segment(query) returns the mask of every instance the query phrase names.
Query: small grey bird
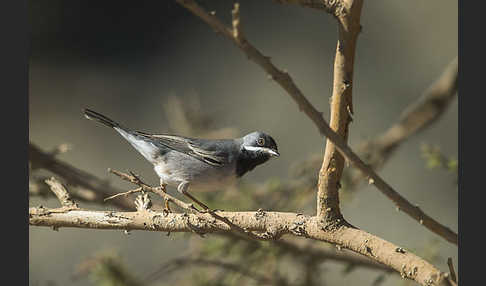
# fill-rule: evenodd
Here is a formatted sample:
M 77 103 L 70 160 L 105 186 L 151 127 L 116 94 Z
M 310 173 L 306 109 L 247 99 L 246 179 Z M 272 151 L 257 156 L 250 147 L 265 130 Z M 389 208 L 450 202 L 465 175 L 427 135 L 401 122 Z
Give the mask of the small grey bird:
M 87 119 L 94 120 L 113 128 L 119 133 L 146 159 L 154 165 L 154 170 L 160 178 L 160 183 L 163 188 L 167 185 L 176 186 L 179 192 L 189 197 L 204 208 L 209 210 L 207 206 L 197 200 L 187 191 L 190 185 L 194 189 L 212 187 L 228 183 L 240 177 L 271 158 L 279 156 L 277 145 L 272 137 L 262 132 L 253 132 L 241 138 L 231 139 L 221 139 L 215 140 L 192 138 L 166 134 L 155 135 L 129 129 L 101 114 L 85 108 L 84 114 Z

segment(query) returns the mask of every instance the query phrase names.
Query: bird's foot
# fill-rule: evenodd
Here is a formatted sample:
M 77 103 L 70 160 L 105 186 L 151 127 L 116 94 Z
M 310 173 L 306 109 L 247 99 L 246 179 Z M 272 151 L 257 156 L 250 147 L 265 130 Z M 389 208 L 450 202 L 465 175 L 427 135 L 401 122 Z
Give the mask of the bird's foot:
M 163 212 L 165 216 L 166 216 L 171 213 L 172 213 L 172 212 L 169 206 L 169 201 L 168 199 L 164 199 L 164 207 Z

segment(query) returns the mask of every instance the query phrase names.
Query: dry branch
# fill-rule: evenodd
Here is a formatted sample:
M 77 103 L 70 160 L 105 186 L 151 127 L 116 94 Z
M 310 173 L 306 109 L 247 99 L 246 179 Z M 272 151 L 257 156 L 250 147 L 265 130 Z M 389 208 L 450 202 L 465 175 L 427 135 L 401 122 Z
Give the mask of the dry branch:
M 352 94 L 354 63 L 355 52 L 357 39 L 361 29 L 360 22 L 360 18 L 363 1 L 359 0 L 341 1 L 344 6 L 347 13 L 338 17 L 339 38 L 337 43 L 334 67 L 333 94 L 332 94 L 330 118 L 330 126 L 346 143 L 348 136 L 348 127 L 352 120 L 353 107 L 352 102 Z M 342 218 L 339 206 L 339 196 L 338 192 L 341 186 L 340 182 L 345 163 L 345 159 L 331 141 L 327 140 L 324 157 L 319 174 L 317 201 L 317 215 L 328 221 L 335 221 Z
M 44 182 L 49 185 L 50 188 L 55 195 L 58 199 L 63 207 L 77 209 L 78 207 L 76 203 L 72 200 L 69 194 L 65 188 L 58 180 L 53 177 L 52 177 Z
M 402 277 L 412 279 L 424 285 L 429 285 L 433 283 L 440 285 L 450 285 L 448 275 L 441 272 L 423 259 L 405 251 L 397 251 L 398 247 L 377 237 L 356 228 L 344 226 L 330 230 L 322 227 L 319 217 L 311 217 L 300 214 L 279 212 L 221 212 L 217 214 L 225 220 L 217 219 L 211 213 L 181 214 L 156 212 L 146 208 L 140 208 L 135 212 L 91 211 L 76 209 L 69 209 L 64 207 L 59 209 L 29 208 L 29 225 L 47 226 L 57 230 L 61 227 L 69 227 L 103 229 L 140 230 L 176 232 L 194 232 L 198 234 L 218 232 L 232 232 L 235 225 L 240 229 L 268 234 L 258 238 L 264 240 L 273 240 L 283 235 L 288 234 L 329 242 L 369 257 L 392 268 L 400 273 Z M 62 203 L 68 195 L 62 193 L 58 198 Z
M 217 212 L 220 216 L 225 218 L 233 224 L 245 230 L 263 233 L 269 233 L 273 235 L 261 239 L 271 240 L 284 234 L 305 237 L 316 240 L 325 241 L 353 251 L 371 258 L 376 261 L 387 265 L 400 273 L 402 277 L 411 279 L 423 285 L 448 285 L 446 275 L 425 260 L 407 251 L 397 251 L 399 247 L 376 236 L 355 228 L 344 226 L 330 231 L 323 228 L 319 218 L 292 213 L 276 212 L 267 212 L 263 215 L 259 212 Z M 120 230 L 138 230 L 172 232 L 194 232 L 199 233 L 229 232 L 235 230 L 232 226 L 220 220 L 216 219 L 210 214 L 186 214 L 166 213 L 151 211 L 126 212 L 104 211 L 72 210 L 59 213 L 44 209 L 29 208 L 29 225 L 46 226 L 56 228 L 67 227 Z
M 317 262 L 322 262 L 327 260 L 331 260 L 349 264 L 354 266 L 377 270 L 381 270 L 387 272 L 391 272 L 396 273 L 391 268 L 383 264 L 381 264 L 371 259 L 358 255 L 353 252 L 337 251 L 332 251 L 318 247 L 314 247 L 309 245 L 302 246 L 288 240 L 276 240 L 272 245 L 278 248 L 282 252 L 286 254 L 290 254 L 294 257 L 299 257 L 307 260 L 311 260 Z M 222 236 L 235 240 L 239 240 L 244 239 L 229 232 L 227 233 L 221 233 Z M 258 244 L 258 241 L 246 240 L 247 243 Z
M 232 29 L 228 28 L 218 19 L 214 16 L 208 13 L 193 0 L 175 0 L 180 4 L 200 18 L 215 30 L 223 35 L 234 43 L 247 55 L 249 59 L 261 66 L 294 100 L 298 105 L 300 110 L 304 112 L 314 123 L 318 128 L 321 134 L 326 136 L 336 147 L 341 154 L 367 177 L 371 179 L 377 189 L 394 202 L 397 207 L 430 230 L 448 241 L 457 245 L 457 234 L 428 215 L 423 212 L 418 206 L 414 205 L 402 196 L 380 177 L 375 171 L 362 161 L 358 155 L 348 146 L 346 142 L 340 135 L 333 131 L 324 119 L 321 112 L 317 111 L 309 101 L 305 97 L 300 90 L 295 84 L 287 72 L 282 72 L 273 65 L 269 57 L 263 55 L 253 46 L 248 42 L 242 33 L 239 19 L 233 19 L 233 23 L 237 22 L 237 25 Z M 343 29 L 349 28 L 343 21 Z M 240 15 L 233 11 L 233 15 Z M 236 11 L 239 7 L 235 6 Z

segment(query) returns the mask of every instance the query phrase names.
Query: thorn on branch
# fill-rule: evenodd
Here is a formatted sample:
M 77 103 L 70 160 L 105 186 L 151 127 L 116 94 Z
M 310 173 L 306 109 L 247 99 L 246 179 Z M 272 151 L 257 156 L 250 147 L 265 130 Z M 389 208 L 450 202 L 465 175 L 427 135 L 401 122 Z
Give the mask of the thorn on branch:
M 406 253 L 404 249 L 400 247 L 399 247 L 394 250 L 398 253 L 400 253 L 405 254 Z

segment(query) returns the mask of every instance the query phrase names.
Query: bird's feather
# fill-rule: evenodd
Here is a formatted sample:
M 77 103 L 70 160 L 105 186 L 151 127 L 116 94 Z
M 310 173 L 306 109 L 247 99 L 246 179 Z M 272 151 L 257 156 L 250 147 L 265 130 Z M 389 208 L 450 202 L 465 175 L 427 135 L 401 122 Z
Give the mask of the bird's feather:
M 228 150 L 221 149 L 218 144 L 220 140 L 213 140 L 195 139 L 179 136 L 162 134 L 158 135 L 135 131 L 135 134 L 153 142 L 155 144 L 186 154 L 213 166 L 221 166 L 227 163 L 228 155 Z

